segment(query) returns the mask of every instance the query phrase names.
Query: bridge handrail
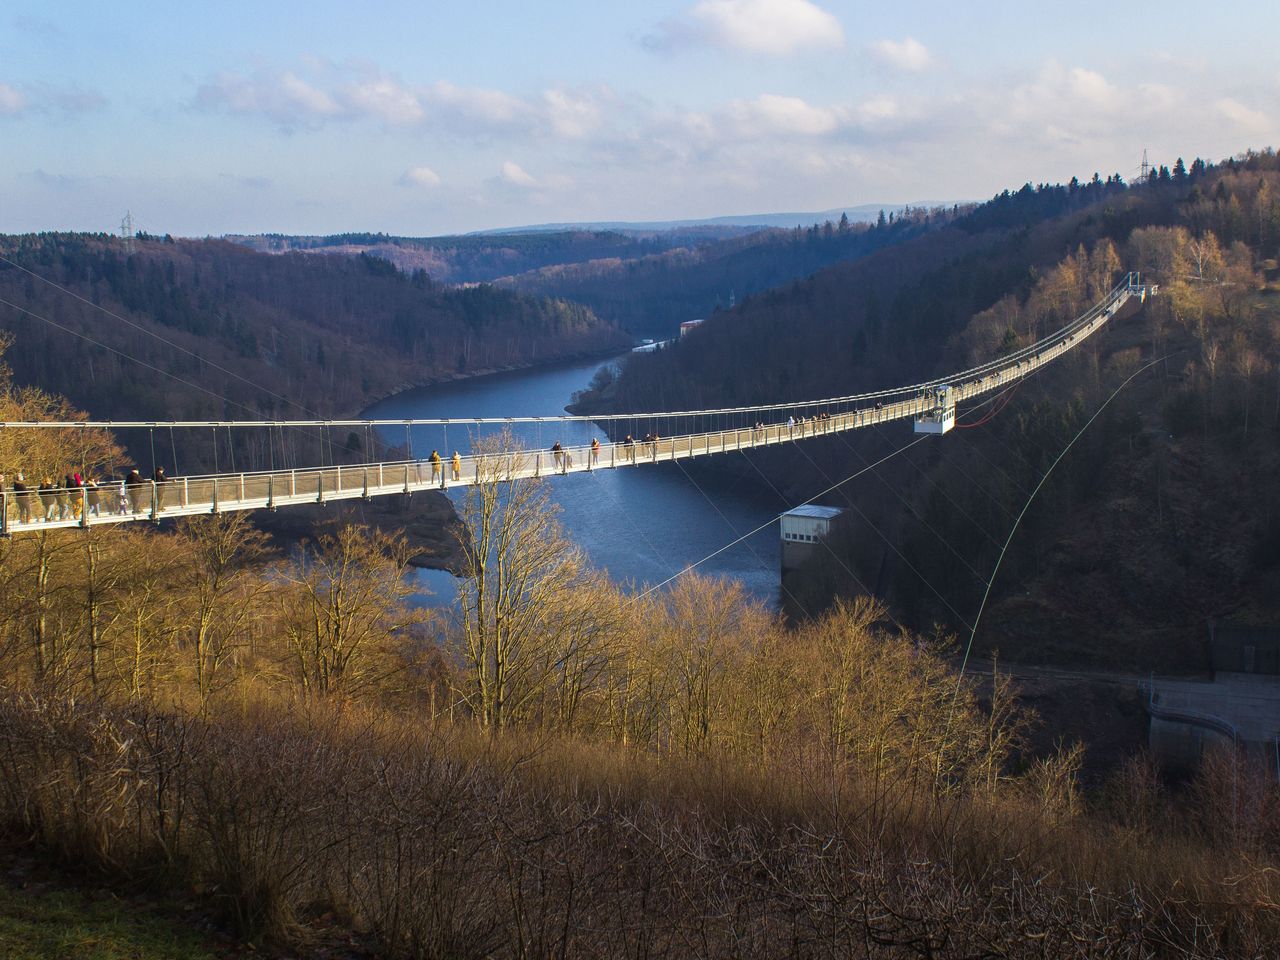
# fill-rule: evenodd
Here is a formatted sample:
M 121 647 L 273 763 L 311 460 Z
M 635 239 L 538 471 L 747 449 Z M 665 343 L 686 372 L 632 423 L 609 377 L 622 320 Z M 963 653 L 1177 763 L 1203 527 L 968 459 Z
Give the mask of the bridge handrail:
M 123 429 L 144 428 L 223 428 L 344 427 L 490 425 L 498 424 L 660 420 L 702 416 L 756 415 L 844 405 L 918 394 L 939 386 L 960 383 L 1020 364 L 1092 323 L 1126 299 L 1142 290 L 1138 273 L 1131 272 L 1101 300 L 1064 327 L 1023 348 L 973 367 L 920 383 L 851 395 L 770 404 L 697 410 L 521 417 L 280 420 L 244 421 L 0 421 L 0 428 Z

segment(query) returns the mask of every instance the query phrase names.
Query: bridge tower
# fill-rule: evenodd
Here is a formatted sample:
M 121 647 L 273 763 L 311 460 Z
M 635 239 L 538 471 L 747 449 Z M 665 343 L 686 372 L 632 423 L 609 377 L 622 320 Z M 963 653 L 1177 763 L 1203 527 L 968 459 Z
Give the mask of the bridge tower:
M 954 428 L 956 415 L 954 394 L 950 385 L 939 385 L 929 389 L 925 396 L 926 403 L 931 401 L 931 406 L 915 418 L 914 432 L 920 434 L 945 434 Z

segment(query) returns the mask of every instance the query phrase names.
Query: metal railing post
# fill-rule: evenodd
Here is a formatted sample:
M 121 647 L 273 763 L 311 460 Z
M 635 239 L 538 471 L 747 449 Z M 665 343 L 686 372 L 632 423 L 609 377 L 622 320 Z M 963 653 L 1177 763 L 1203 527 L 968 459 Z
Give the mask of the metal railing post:
M 88 491 L 87 487 L 80 487 L 81 512 L 80 516 L 82 528 L 88 528 L 89 523 Z M 4 504 L 0 502 L 0 510 L 3 510 Z
M 182 496 L 182 507 L 185 508 L 189 506 L 189 482 L 187 477 L 183 477 Z
M 367 466 L 363 470 L 363 493 L 362 495 L 365 500 L 369 499 L 369 472 Z
M 158 503 L 157 492 L 158 486 L 156 480 L 150 481 L 151 489 L 151 505 L 150 518 L 153 522 L 158 520 Z
M 215 514 L 219 513 L 218 486 L 218 478 L 214 477 L 212 480 L 212 491 L 211 512 Z
M 9 506 L 9 495 L 5 490 L 0 490 L 0 537 L 7 537 L 9 534 L 9 518 L 8 514 Z
M 268 486 L 267 505 L 268 509 L 275 510 L 274 497 L 274 482 L 275 476 L 272 474 L 268 476 Z

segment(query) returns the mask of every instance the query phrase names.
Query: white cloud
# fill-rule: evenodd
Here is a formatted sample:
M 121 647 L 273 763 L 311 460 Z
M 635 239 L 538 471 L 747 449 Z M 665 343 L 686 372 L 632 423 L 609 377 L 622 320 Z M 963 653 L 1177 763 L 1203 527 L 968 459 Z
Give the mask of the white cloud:
M 306 80 L 294 71 L 258 71 L 249 75 L 219 74 L 199 87 L 195 99 L 196 106 L 235 113 L 263 115 L 286 128 L 315 125 L 327 120 L 373 120 L 390 127 L 413 127 L 435 120 L 464 132 L 529 122 L 535 113 L 525 101 L 500 91 L 460 86 L 444 81 L 424 86 L 412 86 L 367 64 L 357 67 L 310 62 Z
M 601 117 L 599 105 L 590 97 L 574 94 L 561 90 L 548 90 L 543 95 L 543 102 L 552 131 L 562 136 L 573 139 L 580 139 L 585 137 L 598 127 Z
M 310 58 L 296 70 L 261 70 L 248 74 L 221 73 L 199 86 L 193 103 L 197 108 L 265 117 L 287 131 L 297 128 L 315 128 L 330 122 L 376 122 L 388 128 L 421 129 L 484 141 L 498 137 L 508 139 L 551 139 L 581 141 L 600 134 L 603 127 L 617 127 L 628 108 L 605 86 L 580 91 L 555 87 L 523 98 L 499 89 L 459 85 L 443 79 L 428 83 L 410 84 L 367 63 L 338 64 Z
M 1078 98 L 1104 108 L 1119 106 L 1118 90 L 1099 73 L 1081 68 L 1075 68 L 1070 71 L 1069 80 L 1069 88 L 1072 94 Z
M 98 93 L 85 90 L 77 86 L 55 86 L 40 82 L 24 84 L 22 89 L 0 82 L 0 117 L 14 117 L 30 113 L 73 115 L 89 112 L 104 107 L 107 101 Z
M 1218 100 L 1214 105 L 1215 110 L 1228 120 L 1243 133 L 1256 135 L 1274 132 L 1269 118 L 1261 112 L 1248 107 L 1233 98 L 1224 98 Z
M 1041 67 L 1034 79 L 1016 86 L 1010 91 L 995 89 L 987 91 L 978 107 L 990 113 L 990 123 L 998 130 L 1021 128 L 1043 133 L 1053 128 L 1052 140 L 1071 140 L 1085 143 L 1090 137 L 1112 129 L 1116 123 L 1139 108 L 1140 101 L 1134 92 L 1120 89 L 1097 72 L 1079 67 L 1069 68 L 1051 59 Z M 1149 105 L 1143 105 L 1144 115 L 1149 119 Z
M 503 163 L 501 168 L 500 177 L 503 181 L 517 186 L 526 187 L 536 186 L 538 181 L 517 164 L 509 160 Z
M 405 186 L 432 188 L 440 185 L 442 181 L 439 175 L 429 167 L 423 166 L 419 166 L 408 169 L 400 178 L 400 183 Z
M 1138 85 L 1137 90 L 1140 101 L 1144 103 L 1148 109 L 1152 109 L 1160 111 L 1168 110 L 1176 106 L 1180 99 L 1176 90 L 1166 84 L 1160 83 L 1143 83 Z
M 915 72 L 924 70 L 933 64 L 933 57 L 927 48 L 921 43 L 913 38 L 908 37 L 901 41 L 882 39 L 869 45 L 868 50 L 873 59 L 885 66 L 896 69 Z
M 330 115 L 338 113 L 340 108 L 333 98 L 309 84 L 291 72 L 286 72 L 280 78 L 278 90 L 283 103 L 287 107 L 291 106 L 316 115 Z M 251 95 L 257 95 L 258 91 L 250 89 Z
M 839 22 L 833 15 L 808 0 L 700 0 L 683 14 L 659 24 L 656 34 L 648 40 L 652 46 L 668 49 L 691 44 L 709 44 L 732 50 L 775 56 L 789 56 L 804 48 L 841 48 L 844 44 L 844 32 Z
M 728 114 L 735 122 L 740 133 L 749 137 L 794 134 L 814 136 L 830 133 L 838 126 L 840 119 L 837 111 L 828 108 L 816 107 L 799 98 L 769 94 L 765 94 L 751 101 L 735 101 L 729 105 Z
M 333 97 L 290 71 L 275 74 L 258 73 L 245 77 L 222 72 L 196 90 L 196 104 L 202 107 L 224 109 L 234 113 L 255 113 L 264 115 L 285 127 L 314 123 L 322 119 L 339 115 L 343 109 Z
M 432 105 L 447 108 L 458 116 L 491 124 L 508 124 L 528 112 L 528 108 L 524 101 L 499 90 L 458 86 L 446 81 L 438 81 L 427 90 L 427 98 Z
M 376 117 L 389 125 L 412 125 L 424 120 L 425 111 L 418 95 L 389 77 L 377 76 L 363 82 L 357 83 L 345 89 L 344 98 L 350 110 L 360 115 Z
M 21 113 L 26 106 L 26 98 L 16 89 L 6 84 L 0 83 L 0 116 L 15 116 Z
M 867 124 L 871 124 L 896 119 L 902 114 L 902 109 L 894 98 L 887 96 L 875 96 L 858 105 L 857 114 L 860 121 Z

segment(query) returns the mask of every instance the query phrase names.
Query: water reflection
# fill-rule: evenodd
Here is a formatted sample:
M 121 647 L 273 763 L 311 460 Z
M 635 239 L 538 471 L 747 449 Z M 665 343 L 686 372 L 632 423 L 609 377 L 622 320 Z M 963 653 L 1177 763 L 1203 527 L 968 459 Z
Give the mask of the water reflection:
M 553 501 L 561 508 L 560 519 L 570 536 L 581 545 L 593 565 L 607 571 L 614 579 L 644 585 L 660 582 L 771 519 L 787 507 L 773 491 L 752 480 L 709 473 L 696 464 L 662 463 L 651 465 L 564 476 L 550 481 Z M 372 418 L 470 418 L 559 415 L 575 391 L 583 388 L 602 363 L 595 361 L 483 377 L 409 391 L 374 405 L 363 414 Z M 700 573 L 739 580 L 751 594 L 775 606 L 778 599 L 779 543 L 776 523 L 765 528 L 699 566 Z M 415 427 L 408 439 L 416 456 L 427 457 L 434 448 L 446 459 L 457 449 L 465 457 L 476 438 L 501 428 Z M 512 429 L 530 449 L 547 450 L 557 441 L 566 446 L 589 443 L 593 436 L 605 441 L 605 434 L 596 424 L 578 422 L 559 425 L 516 424 Z M 421 571 L 418 582 L 432 593 L 426 602 L 445 605 L 453 600 L 452 577 L 440 571 Z M 395 444 L 407 443 L 403 429 L 384 430 L 383 440 Z M 448 494 L 457 501 L 466 494 L 459 489 Z

